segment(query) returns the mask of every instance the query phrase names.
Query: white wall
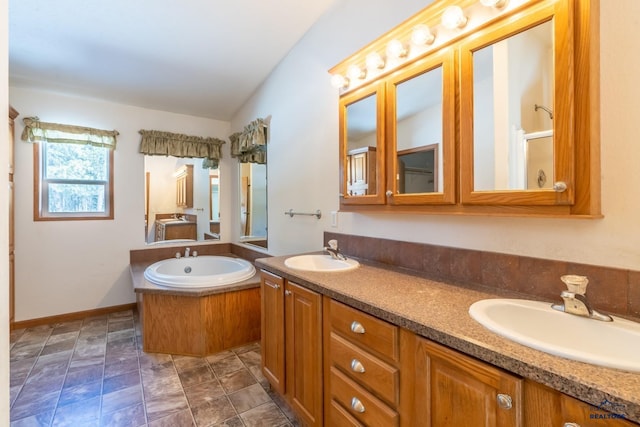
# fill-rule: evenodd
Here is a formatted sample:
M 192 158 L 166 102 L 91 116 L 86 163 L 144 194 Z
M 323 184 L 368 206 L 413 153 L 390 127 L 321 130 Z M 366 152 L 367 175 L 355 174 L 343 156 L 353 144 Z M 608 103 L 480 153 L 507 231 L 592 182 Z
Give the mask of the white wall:
M 330 211 L 338 209 L 338 95 L 329 83 L 328 69 L 413 14 L 428 2 L 418 5 L 408 2 L 350 0 L 341 3 L 316 24 L 282 62 L 231 122 L 234 130 L 256 117 L 272 116 L 271 125 L 272 140 L 269 149 L 269 252 L 279 254 L 320 249 L 324 230 L 554 259 L 639 270 L 640 266 L 640 222 L 637 217 L 640 210 L 640 171 L 636 161 L 640 154 L 633 117 L 640 115 L 640 96 L 636 82 L 640 67 L 640 49 L 632 48 L 640 3 L 636 0 L 602 1 L 601 7 L 601 52 L 602 200 L 604 219 L 591 220 L 535 218 L 339 213 L 338 228 L 330 228 Z M 320 221 L 301 217 L 287 218 L 281 213 L 290 208 L 305 210 L 321 209 L 324 215 Z
M 21 88 L 10 87 L 10 103 L 21 113 L 16 124 L 16 171 L 15 175 L 16 207 L 16 321 L 130 303 L 135 301 L 129 270 L 129 250 L 144 246 L 144 156 L 138 152 L 140 140 L 139 129 L 150 129 L 225 139 L 229 134 L 230 123 L 169 113 L 99 101 L 72 97 Z M 33 221 L 33 146 L 18 139 L 23 127 L 21 118 L 38 115 L 42 121 L 58 122 L 107 129 L 115 129 L 120 133 L 114 157 L 115 174 L 115 219 L 96 221 Z M 228 147 L 224 147 L 225 153 L 221 166 L 223 176 L 231 168 Z M 221 234 L 230 236 L 229 229 Z

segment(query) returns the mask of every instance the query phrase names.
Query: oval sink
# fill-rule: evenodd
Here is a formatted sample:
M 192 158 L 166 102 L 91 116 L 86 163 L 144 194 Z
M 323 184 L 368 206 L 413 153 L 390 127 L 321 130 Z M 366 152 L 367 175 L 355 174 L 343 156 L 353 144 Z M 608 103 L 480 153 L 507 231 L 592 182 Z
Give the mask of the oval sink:
M 341 260 L 335 259 L 328 255 L 322 255 L 316 254 L 314 255 L 301 255 L 288 258 L 284 261 L 286 267 L 298 270 L 324 272 L 348 271 L 357 268 L 360 264 L 356 261 L 351 259 Z
M 562 312 L 552 309 L 550 303 L 513 299 L 486 299 L 470 305 L 469 312 L 472 318 L 490 330 L 504 337 L 529 347 L 570 359 L 607 367 L 631 371 L 640 372 L 640 324 L 613 316 L 613 322 L 605 322 Z

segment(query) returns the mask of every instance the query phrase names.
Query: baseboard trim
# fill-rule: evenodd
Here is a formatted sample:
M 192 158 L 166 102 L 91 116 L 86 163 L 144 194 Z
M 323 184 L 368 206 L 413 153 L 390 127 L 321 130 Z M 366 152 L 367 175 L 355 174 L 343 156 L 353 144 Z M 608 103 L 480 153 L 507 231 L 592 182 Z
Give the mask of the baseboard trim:
M 132 309 L 135 310 L 137 306 L 136 303 L 134 303 L 120 305 L 100 308 L 70 313 L 39 318 L 14 322 L 10 324 L 10 331 L 49 324 L 67 322 L 82 319 L 87 317 L 103 315 Z

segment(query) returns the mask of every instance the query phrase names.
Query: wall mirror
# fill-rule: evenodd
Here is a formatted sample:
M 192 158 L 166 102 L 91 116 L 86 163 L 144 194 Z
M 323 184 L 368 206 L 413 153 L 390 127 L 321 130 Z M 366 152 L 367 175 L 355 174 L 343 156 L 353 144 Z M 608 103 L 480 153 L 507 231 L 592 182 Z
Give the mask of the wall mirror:
M 144 166 L 146 179 L 145 188 L 145 243 L 150 244 L 158 244 L 158 242 L 176 243 L 195 240 L 199 241 L 220 239 L 220 174 L 218 169 L 202 169 L 202 159 L 194 158 L 179 158 L 171 156 L 153 156 L 145 155 L 144 160 Z M 177 182 L 185 166 L 191 166 L 192 176 L 192 183 L 190 188 L 185 190 L 191 192 L 191 203 L 187 206 L 179 206 Z
M 240 216 L 239 220 L 240 234 L 240 241 L 245 243 L 267 248 L 268 244 L 267 221 L 267 165 L 255 163 L 239 163 L 239 168 L 240 192 L 239 196 L 240 204 Z
M 453 202 L 454 170 L 454 112 L 455 105 L 453 63 L 453 54 L 450 52 L 432 56 L 427 59 L 420 60 L 390 77 L 387 91 L 388 107 L 389 152 L 391 164 L 387 185 L 391 204 L 438 203 Z
M 382 187 L 383 183 L 381 179 L 384 168 L 384 149 L 382 136 L 384 131 L 383 116 L 381 111 L 384 106 L 383 85 L 377 85 L 371 88 L 365 88 L 341 99 L 341 106 L 340 110 L 341 118 L 341 150 L 342 154 L 341 165 L 343 203 L 380 203 L 384 201 Z
M 548 205 L 572 203 L 573 192 L 572 111 L 572 61 L 571 35 L 567 11 L 553 5 L 538 9 L 520 19 L 498 24 L 481 36 L 463 44 L 461 51 L 462 80 L 461 85 L 461 165 L 463 173 L 461 196 L 463 203 L 484 203 Z

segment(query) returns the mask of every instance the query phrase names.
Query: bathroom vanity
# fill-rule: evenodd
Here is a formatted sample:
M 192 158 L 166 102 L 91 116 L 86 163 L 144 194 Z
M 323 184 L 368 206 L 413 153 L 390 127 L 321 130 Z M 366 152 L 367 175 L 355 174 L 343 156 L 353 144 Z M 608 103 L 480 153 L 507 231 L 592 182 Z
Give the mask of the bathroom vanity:
M 256 260 L 256 267 L 261 268 L 262 310 L 262 353 L 263 373 L 274 389 L 289 402 L 306 426 L 359 426 L 363 425 L 414 426 L 474 425 L 481 426 L 631 426 L 640 421 L 640 374 L 595 366 L 562 358 L 523 346 L 494 334 L 473 320 L 468 313 L 470 304 L 482 299 L 514 296 L 481 288 L 462 287 L 425 278 L 417 272 L 366 262 L 355 269 L 339 272 L 321 272 L 294 270 L 285 265 L 286 256 Z

